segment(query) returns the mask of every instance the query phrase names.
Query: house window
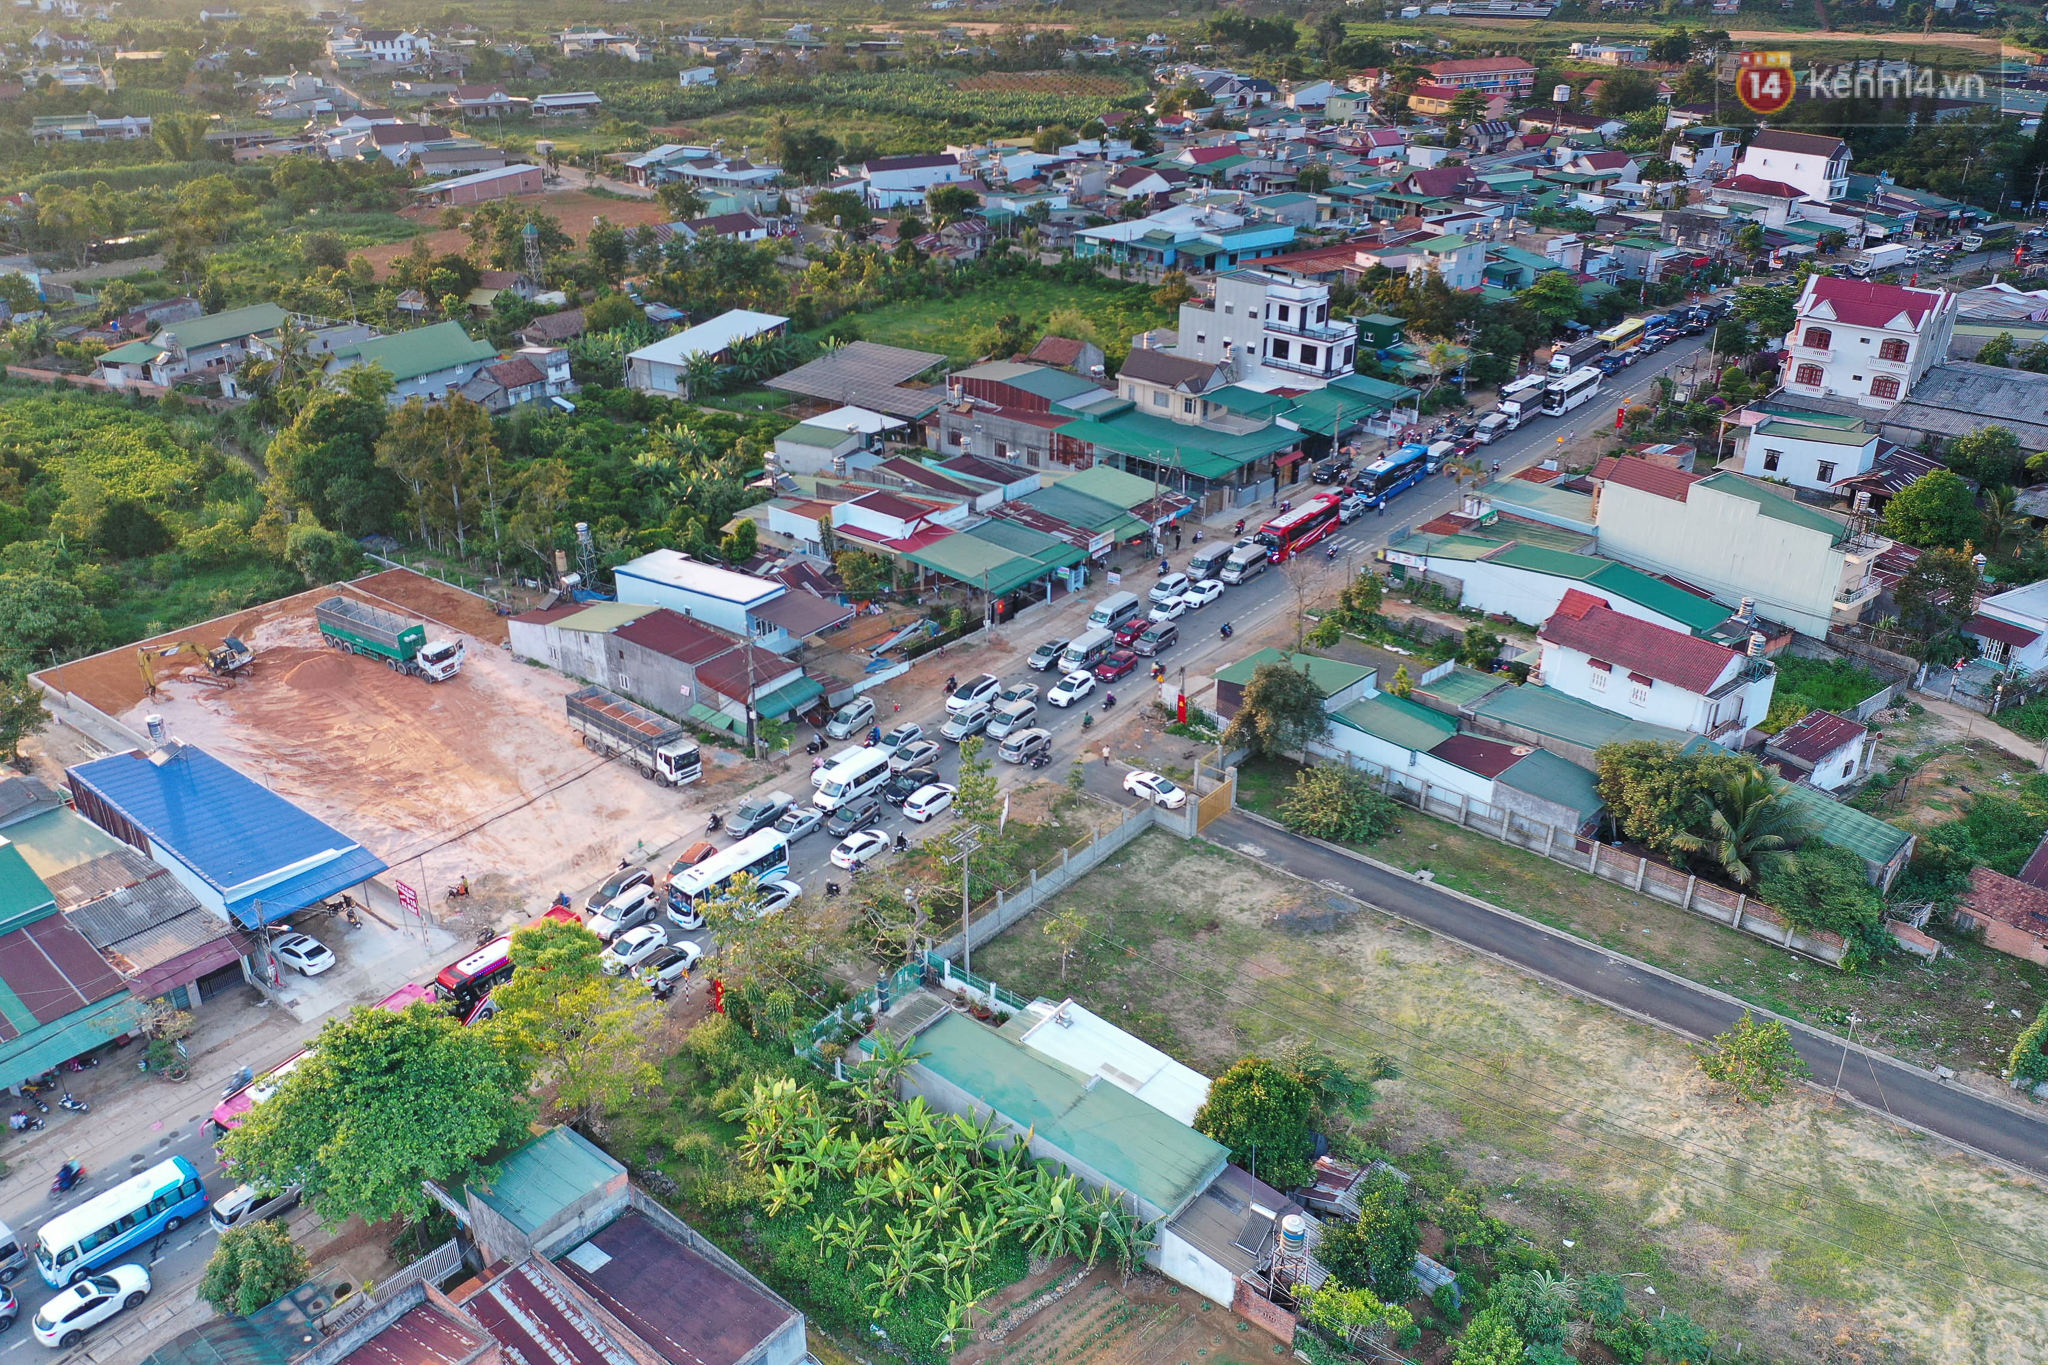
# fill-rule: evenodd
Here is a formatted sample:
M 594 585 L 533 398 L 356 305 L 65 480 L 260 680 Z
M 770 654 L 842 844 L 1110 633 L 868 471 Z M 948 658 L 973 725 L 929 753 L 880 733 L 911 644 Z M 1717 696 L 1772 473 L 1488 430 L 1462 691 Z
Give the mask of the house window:
M 1825 350 L 1831 346 L 1831 331 L 1824 328 L 1808 327 L 1804 334 L 1804 345 L 1810 348 Z
M 1768 472 L 1779 471 L 1782 452 L 1768 449 L 1764 451 L 1763 466 L 1764 470 Z
M 1872 396 L 1887 399 L 1895 399 L 1899 396 L 1901 387 L 1898 379 L 1890 376 L 1877 376 L 1871 380 L 1870 392 Z
M 1318 347 L 1303 343 L 1300 348 L 1300 359 L 1303 364 L 1314 366 L 1318 360 Z
M 1199 332 L 1196 335 L 1197 344 L 1206 344 L 1206 334 Z
M 1273 359 L 1286 360 L 1290 358 L 1291 347 L 1289 342 L 1277 339 L 1270 339 L 1268 346 L 1269 353 Z
M 1223 311 L 1226 316 L 1234 315 L 1234 304 L 1226 302 L 1223 306 Z
M 1169 406 L 1167 393 L 1162 392 L 1156 392 L 1152 395 L 1154 405 L 1163 408 Z
M 1819 387 L 1823 381 L 1823 370 L 1819 365 L 1809 364 L 1803 364 L 1797 367 L 1795 382 L 1802 385 Z
M 1899 339 L 1887 339 L 1880 344 L 1879 358 L 1886 361 L 1903 362 L 1908 359 L 1909 349 L 1907 341 Z
M 1650 680 L 1640 674 L 1631 674 L 1629 700 L 1632 705 L 1645 706 L 1649 698 Z
M 1856 770 L 1856 761 L 1853 758 L 1845 763 L 1842 775 L 1845 780 L 1853 776 Z
M 1282 304 L 1278 306 L 1278 317 L 1281 322 L 1285 323 L 1290 321 L 1291 311 L 1288 305 Z
M 1192 398 L 1183 398 L 1182 403 L 1182 409 L 1184 414 L 1191 415 L 1195 413 L 1196 409 L 1196 401 Z
M 1594 661 L 1589 676 L 1589 685 L 1592 690 L 1605 691 L 1608 685 L 1609 673 L 1598 661 Z
M 1836 463 L 1831 461 L 1822 461 L 1817 463 L 1816 471 L 1818 483 L 1831 484 L 1835 481 Z

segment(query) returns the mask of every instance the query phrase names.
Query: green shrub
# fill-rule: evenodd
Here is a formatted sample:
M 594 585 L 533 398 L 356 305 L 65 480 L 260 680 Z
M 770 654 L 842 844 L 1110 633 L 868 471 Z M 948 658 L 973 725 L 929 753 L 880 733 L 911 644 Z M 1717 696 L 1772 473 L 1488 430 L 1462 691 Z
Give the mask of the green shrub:
M 1366 775 L 1334 763 L 1302 770 L 1278 808 L 1283 823 L 1291 829 L 1311 837 L 1340 842 L 1368 842 L 1392 830 L 1398 817 L 1399 805 L 1376 790 Z
M 2048 1079 L 2048 1005 L 2044 1005 L 2036 1019 L 2020 1034 L 2011 1051 L 2007 1075 L 2009 1079 L 2034 1084 Z
M 1876 674 L 1846 659 L 1822 660 L 1782 654 L 1775 661 L 1779 672 L 1774 697 L 1797 696 L 1812 708 L 1846 712 L 1885 686 L 1885 680 Z

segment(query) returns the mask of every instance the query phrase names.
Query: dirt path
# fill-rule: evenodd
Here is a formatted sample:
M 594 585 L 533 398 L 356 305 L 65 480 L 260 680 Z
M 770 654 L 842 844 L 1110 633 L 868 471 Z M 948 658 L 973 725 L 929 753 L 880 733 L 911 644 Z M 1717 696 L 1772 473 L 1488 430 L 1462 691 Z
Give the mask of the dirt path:
M 1911 699 L 1930 711 L 1963 727 L 1965 733 L 1985 740 L 2033 766 L 2048 769 L 2048 759 L 2044 759 L 2044 746 L 1999 725 L 1989 718 L 1942 700 L 1913 692 Z

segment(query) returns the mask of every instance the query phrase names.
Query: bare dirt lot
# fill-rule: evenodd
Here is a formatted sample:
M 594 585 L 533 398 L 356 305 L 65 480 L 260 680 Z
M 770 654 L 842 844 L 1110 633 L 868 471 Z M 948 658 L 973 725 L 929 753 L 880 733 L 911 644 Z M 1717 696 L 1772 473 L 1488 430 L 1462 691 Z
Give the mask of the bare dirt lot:
M 391 571 L 350 586 L 366 598 L 414 612 L 464 636 L 468 660 L 457 678 L 435 685 L 324 645 L 311 609 L 329 590 L 287 599 L 182 634 L 212 645 L 224 633 L 238 633 L 257 653 L 252 675 L 222 688 L 187 657 L 159 669 L 159 696 L 145 697 L 133 649 L 119 650 L 58 669 L 52 680 L 139 731 L 147 714 L 162 714 L 175 735 L 239 767 L 365 844 L 393 865 L 393 876 L 433 891 L 468 875 L 489 918 L 537 912 L 555 892 L 588 883 L 619 858 L 665 843 L 693 805 L 711 800 L 723 774 L 707 751 L 706 782 L 678 793 L 585 751 L 565 725 L 562 700 L 576 682 L 512 659 L 502 647 L 504 623 L 479 599 L 406 571 Z
M 1190 1290 L 1146 1271 L 1125 1281 L 1118 1271 L 1104 1266 L 1073 1285 L 1057 1299 L 1025 1315 L 1001 1302 L 990 1305 L 995 1315 L 988 1330 L 1002 1339 L 983 1339 L 955 1358 L 954 1365 L 1073 1365 L 1078 1361 L 1141 1365 L 1270 1365 L 1287 1351 L 1269 1335 Z M 1051 1276 L 1035 1276 L 1015 1287 L 1030 1304 Z
M 671 216 L 658 201 L 608 198 L 577 189 L 552 192 L 515 201 L 540 207 L 558 219 L 563 230 L 582 243 L 599 216 L 628 231 L 643 225 L 667 222 Z M 461 231 L 433 228 L 443 211 L 439 208 L 413 208 L 401 214 L 422 224 L 430 248 L 435 255 L 465 252 L 470 246 L 469 238 Z M 398 259 L 412 251 L 412 241 L 376 245 L 358 253 L 370 262 L 380 276 Z
M 1645 1310 L 1666 1303 L 1719 1332 L 1725 1360 L 1738 1342 L 1771 1361 L 1960 1362 L 2048 1360 L 2048 1268 L 2039 1252 L 2048 1191 L 1803 1088 L 1767 1110 L 1739 1108 L 1705 1082 L 1688 1046 L 1368 911 L 1332 912 L 1329 897 L 1233 853 L 1151 832 L 1059 900 L 1088 916 L 1093 936 L 1061 973 L 1057 947 L 1029 917 L 975 953 L 976 968 L 1021 992 L 1076 997 L 1212 1075 L 1238 1056 L 1294 1038 L 1313 1040 L 1353 1067 L 1392 1063 L 1370 1112 L 1371 1136 L 1402 1159 L 1449 1162 L 1488 1193 L 1487 1211 L 1516 1224 L 1575 1272 L 1622 1272 Z

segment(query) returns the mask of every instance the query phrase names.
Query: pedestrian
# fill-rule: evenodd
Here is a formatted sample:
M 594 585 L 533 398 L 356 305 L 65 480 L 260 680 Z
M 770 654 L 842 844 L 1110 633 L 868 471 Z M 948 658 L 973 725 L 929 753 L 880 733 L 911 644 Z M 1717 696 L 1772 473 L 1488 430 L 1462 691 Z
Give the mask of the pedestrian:
M 1101 756 L 1105 767 L 1108 766 L 1111 760 L 1111 752 L 1109 746 L 1105 744 L 1101 750 Z
M 1176 527 L 1175 534 L 1175 549 L 1178 550 L 1182 547 L 1182 531 Z

